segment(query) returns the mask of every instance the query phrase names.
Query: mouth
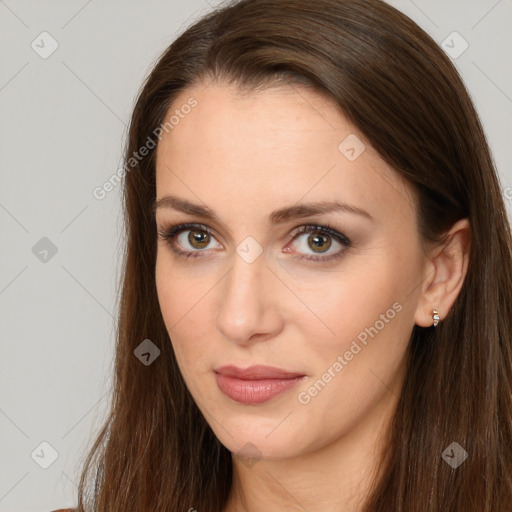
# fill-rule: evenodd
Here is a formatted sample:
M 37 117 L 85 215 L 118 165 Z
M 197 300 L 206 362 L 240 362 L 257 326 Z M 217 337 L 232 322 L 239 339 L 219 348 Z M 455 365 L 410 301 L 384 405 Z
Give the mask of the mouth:
M 235 366 L 230 365 L 219 367 L 214 370 L 218 387 L 226 396 L 238 403 L 249 405 L 254 405 L 264 403 L 285 392 L 290 390 L 302 381 L 307 376 L 302 373 L 292 372 L 278 368 L 267 366 L 258 365 L 243 369 Z

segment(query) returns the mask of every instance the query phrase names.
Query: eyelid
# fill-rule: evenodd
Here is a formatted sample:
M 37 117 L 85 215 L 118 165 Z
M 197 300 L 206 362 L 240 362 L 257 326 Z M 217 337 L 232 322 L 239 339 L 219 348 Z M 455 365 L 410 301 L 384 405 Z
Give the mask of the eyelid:
M 321 224 L 305 224 L 301 225 L 294 229 L 290 235 L 290 238 L 293 239 L 299 234 L 315 232 L 325 233 L 334 238 L 338 240 L 339 242 L 349 246 L 351 245 L 351 241 L 342 233 L 335 229 L 328 223 L 320 225 Z
M 175 224 L 169 223 L 163 223 L 163 225 L 158 231 L 158 236 L 167 239 L 183 231 L 195 229 L 207 232 L 208 234 L 213 236 L 213 230 L 207 226 L 203 224 L 199 223 L 179 223 Z

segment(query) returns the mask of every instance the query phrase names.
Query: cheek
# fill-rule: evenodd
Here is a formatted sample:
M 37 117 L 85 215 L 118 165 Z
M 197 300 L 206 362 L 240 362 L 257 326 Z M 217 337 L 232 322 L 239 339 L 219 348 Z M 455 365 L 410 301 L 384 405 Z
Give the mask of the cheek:
M 205 303 L 205 299 L 215 282 L 207 272 L 201 270 L 202 266 L 191 263 L 187 265 L 180 265 L 173 261 L 173 256 L 169 255 L 166 247 L 158 248 L 155 270 L 155 277 L 159 303 L 168 330 L 174 330 L 189 322 L 200 315 Z
M 357 385 L 357 379 L 367 377 L 368 367 L 385 368 L 387 378 L 403 357 L 414 322 L 414 297 L 410 295 L 411 282 L 418 276 L 419 266 L 414 257 L 405 258 L 382 248 L 353 257 L 353 264 L 347 265 L 343 273 L 318 275 L 314 286 L 301 287 L 300 295 L 311 310 L 315 312 L 317 318 L 307 315 L 300 317 L 300 330 L 307 344 L 304 348 L 312 357 L 315 374 L 326 372 L 337 360 L 338 356 L 344 357 L 344 364 L 358 369 L 350 371 L 343 370 L 343 374 L 352 374 L 353 384 Z M 359 371 L 364 366 L 364 372 Z
M 208 323 L 205 319 L 205 307 L 207 303 L 206 297 L 212 286 L 206 279 L 192 278 L 171 268 L 165 256 L 157 255 L 155 275 L 158 299 L 163 319 L 181 370 L 185 378 L 193 365 L 196 369 L 207 363 L 202 363 L 202 357 L 204 353 L 204 345 L 211 336 L 208 336 Z
M 300 320 L 302 327 L 310 333 L 316 332 L 316 338 L 323 338 L 326 342 L 323 346 L 335 350 L 339 348 L 340 340 L 349 340 L 358 335 L 364 328 L 374 324 L 382 314 L 392 307 L 393 303 L 400 300 L 400 287 L 396 280 L 396 276 L 391 273 L 390 264 L 381 256 L 377 258 L 368 257 L 362 262 L 362 258 L 348 270 L 341 272 L 319 274 L 306 285 L 308 279 L 303 279 L 300 288 L 296 288 L 296 293 L 301 299 L 301 303 L 296 302 L 297 316 Z M 304 315 L 304 304 L 311 313 Z
M 307 425 L 304 431 L 323 431 L 324 440 L 336 437 L 343 433 L 348 432 L 380 404 L 384 404 L 400 395 L 400 386 L 411 327 L 410 315 L 401 302 L 397 301 L 393 286 L 380 288 L 360 287 L 350 290 L 348 285 L 335 296 L 330 296 L 322 318 L 337 335 L 315 336 L 314 328 L 302 333 L 304 341 L 310 338 L 304 348 L 310 371 L 310 378 L 298 390 L 295 399 Z

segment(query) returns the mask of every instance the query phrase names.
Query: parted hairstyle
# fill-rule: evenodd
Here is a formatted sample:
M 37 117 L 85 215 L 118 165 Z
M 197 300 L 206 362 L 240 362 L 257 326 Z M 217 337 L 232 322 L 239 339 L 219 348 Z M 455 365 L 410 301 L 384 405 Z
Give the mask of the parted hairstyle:
M 335 101 L 343 115 L 364 134 L 383 159 L 417 191 L 417 225 L 423 241 L 443 242 L 443 235 L 458 219 L 469 219 L 472 238 L 467 275 L 453 308 L 436 328 L 413 327 L 410 338 L 405 381 L 388 434 L 387 457 L 379 461 L 385 469 L 367 499 L 364 512 L 500 512 L 512 509 L 512 248 L 510 227 L 495 165 L 477 112 L 454 65 L 432 38 L 404 14 L 380 0 L 241 0 L 223 4 L 193 23 L 163 53 L 144 82 L 133 110 L 125 151 L 126 172 L 123 187 L 125 237 L 116 339 L 115 364 L 111 406 L 81 469 L 77 511 L 128 512 L 222 511 L 231 490 L 233 471 L 231 453 L 221 444 L 197 407 L 182 378 L 158 302 L 155 280 L 157 233 L 154 215 L 156 146 L 134 163 L 133 155 L 155 137 L 155 129 L 163 125 L 177 95 L 194 86 L 221 80 L 248 91 L 281 83 L 309 87 Z M 161 350 L 160 356 L 148 367 L 133 355 L 135 347 L 148 338 Z M 468 452 L 468 459 L 455 470 L 440 457 L 450 443 L 457 442 Z

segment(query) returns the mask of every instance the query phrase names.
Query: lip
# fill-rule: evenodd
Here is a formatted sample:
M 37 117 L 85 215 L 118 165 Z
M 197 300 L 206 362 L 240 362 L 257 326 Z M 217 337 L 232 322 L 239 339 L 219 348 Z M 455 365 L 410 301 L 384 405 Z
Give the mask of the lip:
M 298 372 L 293 372 L 274 367 L 262 365 L 254 365 L 244 369 L 233 365 L 220 366 L 214 370 L 216 373 L 235 378 L 245 380 L 274 379 L 288 379 L 296 377 L 302 377 L 306 375 Z
M 252 366 L 245 369 L 230 365 L 220 367 L 215 369 L 215 375 L 218 387 L 224 394 L 236 402 L 248 405 L 252 405 L 264 403 L 296 386 L 306 375 L 301 373 L 293 372 L 273 367 L 261 365 Z

